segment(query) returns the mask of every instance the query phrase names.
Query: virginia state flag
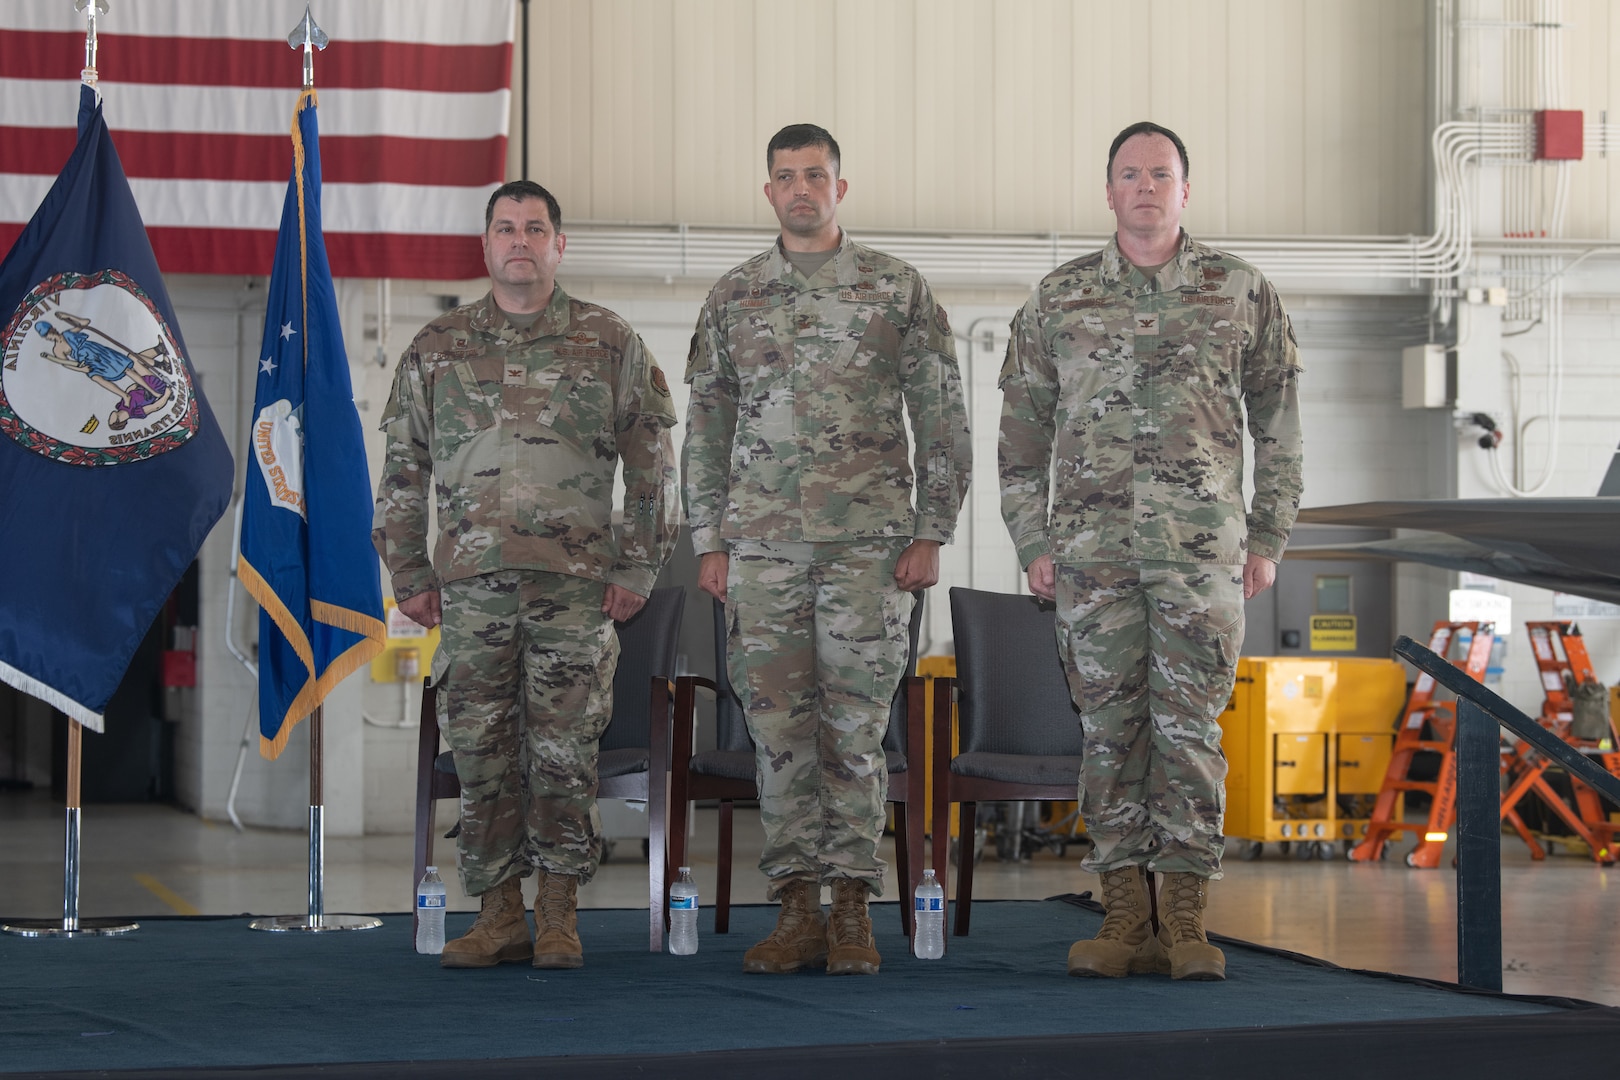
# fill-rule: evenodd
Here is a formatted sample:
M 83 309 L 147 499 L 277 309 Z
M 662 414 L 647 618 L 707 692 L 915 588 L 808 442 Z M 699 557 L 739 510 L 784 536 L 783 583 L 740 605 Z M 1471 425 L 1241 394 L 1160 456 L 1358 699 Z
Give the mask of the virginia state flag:
M 381 651 L 385 634 L 378 562 L 370 540 L 372 494 L 321 226 L 321 186 L 315 92 L 307 89 L 299 97 L 292 130 L 294 163 L 279 230 L 258 370 L 245 489 L 239 577 L 261 606 L 259 649 L 261 753 L 272 760 L 282 752 L 294 725 L 311 713 L 341 680 Z
M 111 140 L 95 89 L 81 86 L 76 149 L 0 267 L 0 554 L 0 679 L 49 703 L 95 731 L 102 731 L 102 714 L 141 640 L 230 500 L 234 468 L 228 447 L 200 389 L 131 191 Z

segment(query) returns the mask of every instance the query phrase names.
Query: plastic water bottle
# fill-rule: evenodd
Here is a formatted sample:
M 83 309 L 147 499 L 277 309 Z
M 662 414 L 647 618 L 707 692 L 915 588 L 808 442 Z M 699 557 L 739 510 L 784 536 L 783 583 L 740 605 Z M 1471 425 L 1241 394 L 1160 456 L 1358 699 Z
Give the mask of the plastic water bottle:
M 428 866 L 424 876 L 418 886 L 416 903 L 417 909 L 416 951 L 420 954 L 438 955 L 442 953 L 445 942 L 446 887 L 435 866 Z
M 699 895 L 689 867 L 679 867 L 677 880 L 671 885 L 669 906 L 670 916 L 669 952 L 674 955 L 692 955 L 698 951 L 698 927 Z
M 938 959 L 944 957 L 944 942 L 945 894 L 942 886 L 936 879 L 935 872 L 932 868 L 924 870 L 924 875 L 916 890 L 914 900 L 914 955 L 920 959 Z

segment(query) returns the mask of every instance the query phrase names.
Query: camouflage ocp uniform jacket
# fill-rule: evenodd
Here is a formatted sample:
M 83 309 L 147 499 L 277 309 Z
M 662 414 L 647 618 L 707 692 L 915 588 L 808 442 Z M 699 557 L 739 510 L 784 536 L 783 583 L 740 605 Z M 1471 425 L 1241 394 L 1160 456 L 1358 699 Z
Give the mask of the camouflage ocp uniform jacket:
M 827 542 L 894 535 L 949 542 L 971 477 L 971 449 L 961 383 L 948 323 L 922 276 L 906 263 L 851 241 L 845 233 L 834 257 L 806 281 L 793 271 L 778 244 L 719 279 L 703 307 L 685 375 L 692 387 L 682 465 L 686 513 L 697 554 L 724 550 L 724 539 Z M 907 462 L 904 408 L 915 437 L 914 466 Z M 917 492 L 915 510 L 911 499 L 914 468 Z
M 1121 254 L 1114 239 L 1101 251 L 1073 260 L 1047 275 L 1014 320 L 1000 383 L 1004 396 L 999 445 L 1002 510 L 1023 566 L 1049 551 L 1061 562 L 1167 562 L 1241 564 L 1250 552 L 1278 560 L 1293 526 L 1301 493 L 1302 446 L 1297 391 L 1300 368 L 1292 329 L 1275 290 L 1253 266 L 1191 239 L 1184 231 L 1179 254 L 1149 282 Z M 1255 496 L 1246 516 L 1243 498 L 1243 425 L 1245 410 L 1254 444 Z
M 395 599 L 403 600 L 446 582 L 505 569 L 543 570 L 616 584 L 646 596 L 672 548 L 677 528 L 672 427 L 676 419 L 665 377 L 630 326 L 607 309 L 568 297 L 560 286 L 531 327 L 519 331 L 506 320 L 490 295 L 439 316 L 419 333 L 401 359 L 381 425 L 388 441 L 375 510 L 373 541 L 391 573 Z M 611 519 L 615 469 L 622 460 L 626 489 L 622 528 L 616 533 Z M 430 562 L 428 547 L 428 498 L 430 481 L 437 498 L 438 540 Z

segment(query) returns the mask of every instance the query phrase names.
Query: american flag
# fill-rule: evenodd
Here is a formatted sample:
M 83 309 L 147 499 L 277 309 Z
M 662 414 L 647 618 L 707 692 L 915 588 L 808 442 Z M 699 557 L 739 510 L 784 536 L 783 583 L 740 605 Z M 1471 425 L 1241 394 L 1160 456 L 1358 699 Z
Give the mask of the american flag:
M 464 280 L 485 273 L 478 241 L 485 201 L 506 173 L 515 0 L 328 0 L 312 8 L 332 44 L 315 58 L 315 82 L 321 103 L 326 243 L 334 276 Z M 301 80 L 301 59 L 286 40 L 304 14 L 305 0 L 117 0 L 99 22 L 98 70 L 110 128 L 161 269 L 166 273 L 263 275 L 273 263 L 283 194 L 291 166 L 288 108 Z M 84 63 L 85 21 L 66 0 L 0 4 L 0 254 L 10 248 L 74 148 L 79 75 Z

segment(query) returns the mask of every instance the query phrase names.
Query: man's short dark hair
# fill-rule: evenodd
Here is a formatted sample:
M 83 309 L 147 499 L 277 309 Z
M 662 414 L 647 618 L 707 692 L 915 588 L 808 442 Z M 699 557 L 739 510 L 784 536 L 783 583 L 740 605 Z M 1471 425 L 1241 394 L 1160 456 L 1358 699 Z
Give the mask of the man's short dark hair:
M 485 231 L 487 233 L 492 222 L 495 203 L 502 198 L 509 198 L 520 202 L 529 199 L 540 199 L 545 202 L 552 227 L 555 232 L 560 232 L 562 224 L 560 207 L 555 197 L 546 189 L 537 183 L 529 180 L 515 180 L 502 185 L 492 194 L 486 206 Z
M 1190 168 L 1188 155 L 1182 140 L 1171 130 L 1150 121 L 1140 121 L 1127 127 L 1116 136 L 1110 147 L 1105 173 L 1105 181 L 1112 182 L 1112 166 L 1118 151 L 1125 142 L 1136 135 L 1147 134 L 1161 135 L 1169 139 L 1178 152 L 1183 169 L 1182 180 L 1190 179 Z
M 776 133 L 767 144 L 767 170 L 773 169 L 774 155 L 778 150 L 795 150 L 818 146 L 826 150 L 830 158 L 834 176 L 838 174 L 840 167 L 840 150 L 837 142 L 827 130 L 815 124 L 790 124 Z

